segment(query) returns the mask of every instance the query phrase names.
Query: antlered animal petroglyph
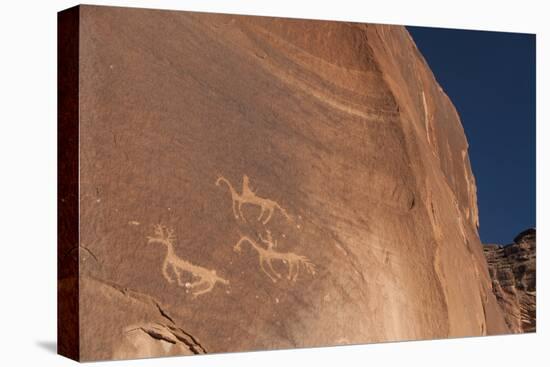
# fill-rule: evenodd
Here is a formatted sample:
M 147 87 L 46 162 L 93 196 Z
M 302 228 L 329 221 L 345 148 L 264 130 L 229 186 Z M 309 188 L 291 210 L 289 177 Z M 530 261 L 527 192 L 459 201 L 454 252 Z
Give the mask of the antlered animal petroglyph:
M 315 265 L 306 257 L 290 252 L 279 252 L 274 249 L 277 247 L 277 242 L 272 239 L 271 233 L 268 230 L 266 239 L 259 235 L 261 241 L 268 247 L 265 248 L 253 239 L 247 236 L 242 236 L 234 247 L 234 251 L 239 252 L 242 250 L 242 243 L 248 243 L 258 253 L 260 269 L 274 282 L 282 278 L 281 274 L 274 269 L 273 265 L 273 261 L 279 260 L 288 266 L 288 271 L 287 280 L 296 281 L 300 271 L 300 266 L 302 266 L 306 271 L 312 275 L 315 275 Z
M 261 211 L 257 219 L 259 221 L 264 218 L 262 222 L 264 225 L 268 223 L 274 214 L 275 209 L 278 209 L 288 220 L 292 220 L 290 216 L 284 208 L 280 206 L 277 202 L 269 199 L 258 197 L 250 187 L 249 179 L 247 175 L 243 175 L 242 193 L 238 194 L 231 184 L 226 178 L 222 176 L 217 179 L 216 184 L 218 187 L 223 181 L 228 187 L 232 197 L 232 207 L 233 213 L 236 219 L 241 219 L 246 220 L 242 210 L 242 204 L 248 204 L 255 205 L 260 207 Z
M 165 246 L 167 250 L 165 258 L 162 265 L 162 273 L 165 279 L 171 284 L 175 281 L 170 275 L 168 271 L 170 267 L 174 273 L 179 286 L 184 287 L 188 290 L 193 290 L 193 296 L 197 296 L 211 291 L 217 282 L 228 286 L 229 281 L 217 276 L 215 270 L 210 270 L 200 266 L 191 263 L 178 257 L 174 250 L 174 243 L 176 239 L 173 230 L 159 224 L 154 226 L 154 236 L 148 236 L 148 243 L 157 243 Z M 181 278 L 181 272 L 187 272 L 191 274 L 193 278 L 199 278 L 196 281 L 184 283 Z

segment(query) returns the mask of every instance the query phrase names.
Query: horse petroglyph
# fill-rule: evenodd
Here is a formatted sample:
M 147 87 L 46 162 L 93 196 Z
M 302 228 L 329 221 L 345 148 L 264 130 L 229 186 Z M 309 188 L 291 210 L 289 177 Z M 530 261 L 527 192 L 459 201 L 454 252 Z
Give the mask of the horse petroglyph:
M 287 211 L 275 201 L 257 196 L 251 188 L 248 176 L 244 174 L 243 178 L 242 191 L 241 195 L 237 192 L 232 185 L 226 178 L 222 176 L 217 179 L 216 184 L 219 187 L 223 182 L 227 185 L 230 191 L 232 199 L 232 208 L 235 219 L 239 219 L 246 220 L 242 210 L 242 205 L 247 204 L 259 206 L 261 210 L 257 220 L 261 220 L 264 225 L 268 223 L 274 214 L 275 209 L 278 209 L 290 222 L 291 218 Z
M 174 249 L 174 243 L 176 239 L 173 230 L 159 224 L 154 226 L 154 236 L 147 236 L 149 244 L 155 243 L 165 246 L 167 250 L 165 258 L 162 265 L 162 273 L 165 279 L 170 283 L 176 281 L 179 286 L 186 288 L 186 292 L 192 290 L 194 297 L 211 291 L 218 282 L 225 285 L 229 285 L 229 281 L 217 276 L 215 270 L 210 270 L 200 266 L 191 263 L 177 256 Z M 192 278 L 197 280 L 190 282 L 182 282 L 182 272 L 187 272 L 191 274 Z M 175 281 L 169 272 L 170 267 L 175 275 Z
M 242 248 L 242 244 L 247 243 L 258 253 L 260 269 L 274 282 L 282 278 L 281 274 L 274 269 L 273 265 L 273 261 L 280 261 L 288 266 L 288 270 L 287 279 L 291 281 L 296 281 L 300 271 L 300 267 L 303 267 L 306 271 L 312 275 L 315 275 L 315 265 L 306 257 L 290 252 L 281 252 L 274 250 L 277 246 L 277 241 L 273 241 L 270 231 L 267 231 L 267 239 L 260 236 L 260 241 L 268 247 L 265 248 L 255 240 L 247 236 L 242 236 L 233 249 L 237 252 L 241 252 Z

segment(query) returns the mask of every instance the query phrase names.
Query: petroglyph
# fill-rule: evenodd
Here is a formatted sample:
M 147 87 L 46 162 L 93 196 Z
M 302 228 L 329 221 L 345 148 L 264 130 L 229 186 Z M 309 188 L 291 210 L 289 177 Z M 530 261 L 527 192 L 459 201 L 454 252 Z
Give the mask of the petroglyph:
M 266 237 L 268 237 L 264 239 L 263 236 L 262 237 L 260 233 L 259 236 L 260 240 L 267 245 L 268 250 L 271 250 L 277 247 L 277 243 L 279 242 L 273 240 L 272 235 L 270 230 L 266 230 Z
M 257 196 L 251 188 L 248 176 L 244 174 L 243 178 L 242 191 L 241 195 L 237 192 L 232 185 L 226 178 L 222 176 L 217 179 L 216 184 L 219 187 L 223 182 L 227 185 L 230 191 L 232 199 L 232 208 L 234 216 L 237 220 L 241 219 L 246 221 L 245 217 L 242 211 L 243 204 L 255 205 L 260 207 L 261 211 L 257 219 L 259 221 L 261 220 L 264 225 L 268 223 L 274 214 L 275 209 L 278 209 L 290 222 L 291 218 L 287 211 L 275 201 Z
M 243 244 L 247 243 L 258 253 L 259 259 L 259 265 L 262 271 L 274 282 L 284 277 L 274 266 L 274 262 L 280 262 L 288 267 L 287 279 L 295 283 L 302 268 L 311 275 L 315 275 L 315 265 L 306 257 L 290 252 L 284 252 L 276 250 L 278 243 L 273 238 L 270 230 L 266 228 L 266 238 L 258 234 L 259 241 L 252 238 L 246 235 L 241 235 L 240 239 L 233 248 L 235 252 L 241 252 Z M 288 212 L 275 201 L 265 198 L 259 197 L 250 186 L 250 181 L 248 175 L 243 175 L 242 191 L 239 195 L 229 180 L 221 175 L 216 181 L 216 185 L 219 186 L 223 183 L 227 186 L 230 192 L 232 200 L 232 209 L 235 219 L 246 221 L 242 208 L 244 203 L 260 207 L 260 212 L 257 218 L 264 226 L 270 221 L 274 214 L 277 208 L 288 221 L 293 221 Z M 300 224 L 297 224 L 297 229 L 301 228 Z M 282 236 L 287 237 L 284 233 Z
M 258 253 L 260 269 L 274 282 L 283 277 L 274 267 L 272 262 L 279 261 L 288 266 L 288 270 L 287 279 L 291 281 L 296 281 L 300 271 L 300 267 L 304 267 L 305 271 L 312 275 L 315 275 L 315 265 L 306 257 L 290 252 L 280 252 L 274 249 L 277 247 L 277 241 L 273 241 L 270 231 L 267 231 L 267 238 L 260 237 L 260 241 L 268 247 L 266 249 L 259 243 L 248 236 L 242 236 L 233 249 L 237 252 L 241 252 L 242 248 L 242 244 L 247 243 Z
M 162 265 L 162 273 L 165 279 L 170 283 L 177 281 L 178 286 L 186 288 L 186 292 L 192 291 L 194 297 L 211 291 L 217 282 L 228 286 L 230 282 L 216 275 L 216 271 L 205 268 L 191 263 L 177 256 L 174 249 L 174 243 L 176 239 L 173 230 L 159 224 L 154 226 L 154 236 L 147 236 L 149 244 L 155 243 L 165 246 L 167 250 L 165 258 Z M 190 282 L 182 282 L 182 272 L 186 272 L 190 273 L 193 279 L 197 278 L 197 280 Z M 171 267 L 176 279 L 173 278 L 168 271 Z

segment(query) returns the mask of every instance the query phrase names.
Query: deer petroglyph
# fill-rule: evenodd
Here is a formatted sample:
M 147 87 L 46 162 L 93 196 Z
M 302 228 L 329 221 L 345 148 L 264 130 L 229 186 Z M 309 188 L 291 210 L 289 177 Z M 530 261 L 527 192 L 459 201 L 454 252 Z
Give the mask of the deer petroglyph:
M 174 249 L 174 243 L 176 239 L 173 230 L 159 224 L 154 226 L 154 236 L 147 236 L 148 243 L 154 243 L 164 245 L 167 250 L 165 258 L 162 265 L 162 273 L 165 279 L 170 283 L 176 281 L 179 286 L 186 288 L 186 292 L 192 290 L 194 297 L 211 291 L 217 282 L 228 286 L 229 281 L 217 276 L 215 270 L 210 270 L 200 266 L 191 263 L 177 256 Z M 182 272 L 186 272 L 190 273 L 193 279 L 197 278 L 197 280 L 190 282 L 182 282 Z M 169 270 L 171 267 L 176 279 L 170 276 Z
M 306 271 L 312 275 L 315 275 L 315 265 L 306 257 L 290 252 L 281 252 L 274 250 L 277 246 L 277 241 L 273 241 L 270 231 L 268 229 L 267 236 L 265 239 L 260 235 L 260 241 L 268 247 L 265 248 L 255 240 L 247 236 L 242 236 L 233 248 L 235 252 L 240 252 L 242 249 L 242 244 L 247 243 L 258 253 L 260 269 L 274 282 L 282 278 L 281 274 L 274 269 L 273 265 L 273 261 L 280 261 L 288 266 L 287 280 L 296 281 L 300 271 L 300 267 L 303 267 Z
M 233 213 L 236 219 L 241 219 L 245 220 L 245 217 L 242 211 L 243 204 L 255 205 L 260 207 L 261 211 L 257 219 L 259 221 L 261 220 L 264 225 L 268 223 L 274 214 L 275 209 L 278 209 L 288 220 L 292 220 L 288 212 L 275 201 L 257 196 L 251 188 L 248 176 L 244 174 L 243 178 L 242 191 L 241 195 L 237 192 L 232 185 L 226 178 L 222 176 L 217 179 L 216 184 L 219 187 L 223 182 L 227 185 L 230 191 L 232 199 L 232 207 Z

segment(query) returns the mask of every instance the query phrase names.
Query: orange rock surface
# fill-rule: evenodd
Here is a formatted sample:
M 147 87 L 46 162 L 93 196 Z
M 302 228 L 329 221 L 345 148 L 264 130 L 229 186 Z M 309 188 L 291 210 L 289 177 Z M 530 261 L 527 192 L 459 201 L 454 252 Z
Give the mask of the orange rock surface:
M 404 27 L 337 22 L 84 6 L 80 8 L 80 302 L 80 359 L 137 358 L 136 345 L 146 345 L 151 356 L 182 354 L 187 345 L 171 332 L 173 326 L 200 341 L 200 352 L 227 352 L 486 335 L 509 332 L 491 288 L 491 281 L 479 238 L 475 180 L 468 159 L 468 146 L 458 114 Z M 111 285 L 147 296 L 171 316 L 168 321 L 152 303 L 136 303 Z M 127 330 L 140 324 L 139 339 Z M 105 316 L 116 311 L 116 322 Z

